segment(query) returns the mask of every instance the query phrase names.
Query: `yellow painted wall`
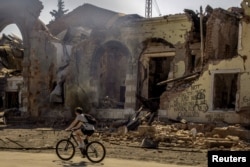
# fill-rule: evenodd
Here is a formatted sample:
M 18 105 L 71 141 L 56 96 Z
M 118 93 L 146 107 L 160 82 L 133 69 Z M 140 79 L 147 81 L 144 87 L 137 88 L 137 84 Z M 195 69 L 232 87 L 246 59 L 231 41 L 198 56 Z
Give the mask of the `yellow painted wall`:
M 198 80 L 193 83 L 189 88 L 184 91 L 179 93 L 177 91 L 177 95 L 172 98 L 161 98 L 167 101 L 165 101 L 162 109 L 166 110 L 168 117 L 174 119 L 179 115 L 188 121 L 201 122 L 218 122 L 237 123 L 250 124 L 250 111 L 236 111 L 237 109 L 233 111 L 213 111 L 212 108 L 212 90 L 213 85 L 212 81 L 212 75 L 213 71 L 223 70 L 224 71 L 239 71 L 239 89 L 237 95 L 237 108 L 241 109 L 243 107 L 250 106 L 250 46 L 250 25 L 242 21 L 242 33 L 238 39 L 241 39 L 239 49 L 238 51 L 239 55 L 229 60 L 224 60 L 215 62 L 209 64 L 207 70 L 205 70 Z M 198 93 L 201 93 L 204 98 L 197 102 L 196 97 Z M 200 105 L 200 109 L 196 111 L 194 108 L 196 104 Z M 167 93 L 162 96 L 168 96 Z M 247 59 L 244 61 L 243 56 Z
M 136 22 L 132 29 L 126 28 L 122 29 L 122 34 L 123 38 L 128 38 L 135 39 L 135 37 L 141 42 L 149 38 L 161 38 L 173 44 L 174 45 L 178 43 L 185 43 L 186 39 L 186 38 L 192 27 L 192 22 L 188 17 L 188 16 L 184 14 L 181 14 L 177 15 L 172 15 L 165 17 L 147 19 L 140 21 Z
M 204 69 L 201 76 L 188 88 L 185 90 L 176 91 L 170 95 L 166 91 L 161 97 L 161 110 L 164 110 L 167 114 L 168 118 L 176 119 L 179 115 L 188 121 L 199 122 L 218 122 L 239 123 L 250 123 L 250 118 L 240 112 L 234 111 L 213 111 L 212 108 L 213 85 L 212 81 L 213 81 L 212 73 L 217 70 L 232 71 L 239 71 L 239 90 L 237 94 L 238 101 L 237 108 L 250 104 L 250 85 L 249 87 L 250 79 L 250 59 L 248 59 L 244 62 L 242 56 L 248 56 L 250 53 L 250 48 L 248 44 L 250 45 L 250 29 L 249 25 L 243 22 L 240 38 L 239 47 L 239 55 L 231 59 L 210 62 Z M 186 14 L 182 14 L 180 15 L 172 15 L 164 18 L 153 18 L 136 23 L 137 29 L 132 29 L 134 30 L 124 28 L 123 32 L 127 39 L 137 40 L 139 43 L 151 38 L 161 38 L 175 45 L 182 46 L 177 49 L 176 56 L 184 53 L 178 53 L 180 48 L 184 49 L 185 42 L 187 42 L 189 33 L 192 29 L 193 24 Z M 175 78 L 183 76 L 185 71 L 185 64 L 184 60 L 175 61 L 176 73 Z

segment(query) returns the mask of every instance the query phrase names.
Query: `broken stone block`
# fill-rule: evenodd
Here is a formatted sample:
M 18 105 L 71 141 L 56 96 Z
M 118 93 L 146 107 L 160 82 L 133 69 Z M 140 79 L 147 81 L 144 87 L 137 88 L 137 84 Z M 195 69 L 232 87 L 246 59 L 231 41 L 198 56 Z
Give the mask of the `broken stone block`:
M 204 137 L 205 136 L 204 133 L 200 133 L 202 132 L 196 134 L 198 135 L 195 136 L 200 137 Z
M 150 138 L 147 138 L 147 137 L 143 139 L 141 143 L 141 147 L 146 148 L 158 148 L 158 142 L 155 141 Z
M 189 130 L 193 129 L 194 127 L 197 131 L 198 132 L 204 132 L 205 126 L 204 124 L 199 124 L 191 123 L 187 125 Z
M 226 139 L 238 142 L 240 140 L 238 136 L 233 136 L 229 135 L 224 139 Z
M 233 141 L 226 140 L 222 138 L 217 138 L 219 139 L 207 139 L 205 143 L 207 144 L 205 145 L 209 148 L 215 148 L 213 147 L 222 148 L 231 148 L 234 144 L 235 146 L 235 142 Z
M 192 137 L 184 136 L 186 137 L 178 137 L 177 144 L 178 142 L 178 140 L 184 141 L 185 142 L 192 141 Z
M 127 134 L 128 130 L 126 126 L 122 126 L 118 128 L 117 131 L 118 135 L 125 136 L 123 135 Z
M 156 134 L 156 137 L 155 135 L 154 140 L 160 142 L 164 142 L 168 143 L 172 142 L 172 141 L 174 137 L 173 135 L 162 135 Z
M 199 139 L 195 141 L 194 140 L 193 144 L 196 145 L 200 146 L 205 145 L 205 139 Z
M 174 124 L 177 129 L 186 130 L 187 130 L 188 126 L 187 124 L 181 123 L 176 123 Z
M 184 144 L 186 142 L 183 140 L 177 140 L 177 143 L 180 144 Z
M 227 127 L 218 127 L 214 128 L 212 132 L 210 133 L 215 134 L 219 134 L 219 136 L 224 138 L 228 136 L 228 135 L 237 136 L 241 139 L 246 140 L 250 140 L 250 134 L 249 130 L 236 126 L 231 126 Z
M 214 133 L 213 138 L 220 138 L 220 135 L 219 134 L 215 134 Z
M 156 141 L 160 142 L 164 142 L 164 135 L 163 135 L 159 134 L 161 135 L 156 135 L 155 138 Z
M 176 132 L 175 136 L 179 138 L 180 137 L 188 137 L 189 136 L 189 132 L 186 132 L 181 130 L 177 132 Z
M 138 127 L 138 132 L 139 134 L 137 135 L 142 136 L 151 136 L 151 137 L 155 135 L 156 131 L 155 127 L 146 125 L 142 125 Z
M 197 132 L 196 128 L 192 128 L 190 131 L 190 133 L 193 139 L 195 139 L 197 134 Z
M 217 126 L 214 124 L 205 124 L 204 127 L 204 132 L 210 132 Z
M 171 132 L 172 128 L 172 127 L 168 125 L 163 127 L 162 126 L 161 130 L 167 132 Z

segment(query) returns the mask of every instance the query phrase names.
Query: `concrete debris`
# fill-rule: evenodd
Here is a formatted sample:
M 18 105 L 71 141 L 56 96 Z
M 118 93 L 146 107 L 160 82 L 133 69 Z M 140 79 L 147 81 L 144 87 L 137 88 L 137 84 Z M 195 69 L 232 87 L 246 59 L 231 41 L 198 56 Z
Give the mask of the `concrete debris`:
M 1 28 L 12 22 L 18 22 L 25 44 L 15 36 L 4 36 L 0 41 L 0 68 L 2 75 L 0 79 L 0 94 L 5 96 L 0 96 L 0 107 L 13 108 L 20 107 L 21 111 L 38 124 L 41 117 L 44 125 L 61 118 L 61 122 L 68 121 L 73 117 L 72 110 L 75 106 L 83 105 L 84 111 L 96 111 L 106 119 L 108 109 L 115 111 L 109 119 L 114 120 L 119 110 L 123 110 L 122 114 L 116 119 L 124 119 L 125 111 L 143 106 L 148 113 L 142 116 L 143 110 L 138 110 L 130 119 L 120 122 L 113 123 L 112 130 L 98 133 L 104 141 L 118 145 L 139 146 L 147 148 L 176 147 L 207 149 L 213 149 L 250 150 L 250 131 L 238 125 L 218 127 L 211 123 L 238 123 L 250 125 L 249 111 L 250 97 L 247 85 L 249 84 L 249 46 L 249 0 L 243 0 L 242 9 L 232 7 L 230 10 L 206 8 L 205 15 L 186 9 L 184 14 L 171 15 L 152 19 L 145 19 L 137 15 L 124 15 L 88 4 L 84 4 L 60 19 L 45 26 L 38 18 L 42 5 L 38 0 L 24 0 L 31 3 L 23 3 L 17 8 L 13 2 L 13 8 L 8 1 L 3 2 L 2 6 L 10 6 L 0 11 Z M 15 136 L 9 129 L 1 134 L 0 147 L 40 147 L 53 148 L 57 139 L 63 136 L 53 130 L 48 131 L 42 130 L 20 132 Z M 176 120 L 171 124 L 154 121 L 159 114 L 159 109 L 168 120 Z M 23 14 L 14 16 L 9 8 L 21 10 Z M 53 142 L 47 140 L 50 136 L 54 137 Z M 208 124 L 193 123 L 194 121 Z M 13 77 L 17 74 L 22 77 Z M 33 138 L 34 133 L 39 135 Z
M 216 127 L 211 131 L 206 131 L 200 128 L 201 124 L 192 124 L 192 129 L 184 129 L 180 128 L 179 124 L 162 124 L 164 123 L 153 121 L 152 126 L 144 125 L 140 125 L 136 131 L 128 131 L 127 126 L 119 126 L 116 130 L 110 131 L 107 129 L 98 129 L 97 133 L 92 137 L 103 141 L 112 145 L 117 145 L 133 147 L 151 148 L 180 149 L 178 148 L 187 149 L 208 150 L 213 149 L 217 149 L 224 150 L 222 149 L 239 150 L 250 150 L 250 138 L 242 138 L 241 136 L 246 137 L 242 134 L 249 134 L 249 130 L 237 126 L 220 127 L 222 128 Z M 53 148 L 58 140 L 67 137 L 67 133 L 62 130 L 58 130 L 49 128 L 23 129 L 7 129 L 9 128 L 1 130 L 0 144 L 0 148 L 47 148 Z M 232 130 L 233 128 L 238 134 L 238 136 L 233 135 L 234 131 L 227 131 L 228 129 Z M 214 134 L 215 131 L 219 133 Z
M 170 124 L 165 125 L 158 122 L 153 122 L 153 126 L 144 125 L 140 125 L 136 131 L 128 131 L 121 136 L 119 131 L 110 133 L 112 134 L 109 135 L 117 137 L 121 140 L 125 138 L 129 140 L 129 139 L 133 139 L 131 142 L 135 140 L 139 143 L 141 147 L 150 148 L 155 147 L 153 148 L 162 147 L 181 147 L 205 149 L 212 149 L 216 148 L 223 149 L 242 149 L 242 144 L 248 146 L 244 149 L 250 149 L 248 141 L 250 141 L 249 135 L 250 131 L 242 127 L 238 127 L 238 125 L 234 126 L 222 127 L 214 127 L 212 130 L 213 125 L 196 124 L 192 123 L 188 124 L 183 124 L 182 127 L 180 123 Z M 114 134 L 119 133 L 119 136 Z M 227 130 L 230 129 L 230 131 Z
M 6 35 L 4 33 L 2 37 L 0 37 L 0 70 L 1 74 L 11 74 L 18 71 L 18 74 L 21 75 L 22 66 L 22 62 L 24 53 L 24 47 L 21 39 L 14 35 Z
M 140 146 L 144 148 L 157 148 L 158 146 L 158 142 L 155 141 L 150 138 L 146 137 L 142 140 L 142 142 Z
M 156 128 L 153 126 L 142 125 L 138 127 L 138 135 L 141 136 L 148 136 L 153 137 L 156 132 Z
M 229 136 L 227 135 L 238 136 L 240 139 L 245 140 L 250 140 L 250 134 L 249 130 L 247 130 L 241 127 L 237 126 L 230 126 L 226 127 L 218 127 L 214 128 L 212 132 L 210 133 L 215 134 L 219 134 L 219 136 L 225 138 Z
M 6 26 L 10 23 L 17 24 L 23 37 L 23 41 L 13 36 L 4 36 L 4 41 L 9 43 L 12 47 L 6 47 L 0 40 L 0 64 L 9 69 L 16 69 L 22 74 L 22 78 L 12 78 L 7 85 L 12 85 L 5 91 L 0 91 L 0 93 L 10 92 L 1 103 L 11 104 L 5 108 L 20 107 L 21 111 L 31 117 L 41 118 L 45 120 L 60 117 L 69 120 L 73 118 L 72 109 L 80 105 L 86 112 L 96 110 L 99 115 L 108 115 L 100 113 L 104 110 L 109 109 L 125 110 L 136 109 L 142 105 L 150 110 L 148 115 L 142 119 L 127 124 L 128 130 L 135 130 L 143 121 L 150 125 L 156 116 L 159 109 L 164 117 L 170 119 L 175 119 L 179 116 L 178 123 L 197 122 L 207 123 L 218 122 L 249 124 L 249 112 L 245 116 L 244 111 L 249 108 L 248 87 L 238 85 L 247 85 L 249 81 L 248 73 L 249 35 L 249 13 L 248 0 L 243 1 L 241 8 L 232 7 L 229 11 L 220 8 L 214 9 L 208 5 L 203 13 L 202 8 L 199 13 L 185 8 L 183 13 L 154 18 L 144 18 L 136 14 L 123 14 L 105 9 L 86 3 L 76 8 L 59 19 L 51 21 L 47 26 L 38 18 L 43 7 L 42 3 L 38 0 L 25 0 L 26 3 L 19 4 L 17 0 L 15 4 L 5 0 L 0 11 L 2 27 Z M 11 9 L 16 9 L 22 12 L 22 15 L 14 15 Z M 18 99 L 12 104 L 6 99 Z M 184 128 L 189 129 L 186 125 L 180 125 Z M 149 99 L 154 99 L 150 103 Z M 226 111 L 236 111 L 231 113 Z

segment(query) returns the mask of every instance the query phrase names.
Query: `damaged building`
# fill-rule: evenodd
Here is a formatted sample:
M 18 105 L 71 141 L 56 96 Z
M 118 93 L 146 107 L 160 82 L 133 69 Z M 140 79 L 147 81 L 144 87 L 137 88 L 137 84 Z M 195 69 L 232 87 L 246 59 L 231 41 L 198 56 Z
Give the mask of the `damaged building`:
M 0 31 L 13 22 L 19 28 L 23 38 L 23 53 L 21 74 L 23 78 L 22 84 L 19 83 L 19 108 L 25 116 L 38 118 L 71 118 L 73 107 L 80 106 L 86 111 L 91 111 L 98 115 L 105 117 L 109 112 L 126 114 L 137 110 L 142 105 L 137 96 L 153 101 L 157 104 L 158 116 L 173 120 L 183 119 L 195 122 L 218 122 L 250 124 L 250 117 L 249 74 L 250 62 L 248 58 L 249 50 L 248 43 L 250 39 L 249 22 L 250 13 L 249 0 L 243 0 L 240 8 L 231 8 L 227 10 L 219 8 L 214 9 L 209 6 L 197 13 L 187 9 L 181 14 L 176 14 L 153 18 L 145 18 L 138 15 L 127 15 L 111 11 L 88 4 L 84 4 L 59 19 L 46 25 L 38 18 L 43 6 L 39 0 L 24 0 L 21 5 L 15 0 L 3 1 L 0 7 Z M 21 12 L 13 13 L 10 9 L 14 9 Z

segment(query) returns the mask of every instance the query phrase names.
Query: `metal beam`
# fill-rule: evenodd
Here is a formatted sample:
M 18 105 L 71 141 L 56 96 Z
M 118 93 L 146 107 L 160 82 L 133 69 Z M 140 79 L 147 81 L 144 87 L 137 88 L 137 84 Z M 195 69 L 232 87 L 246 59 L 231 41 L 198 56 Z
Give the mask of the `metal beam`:
M 146 0 L 145 13 L 145 17 L 147 18 L 151 18 L 152 16 L 152 0 Z

